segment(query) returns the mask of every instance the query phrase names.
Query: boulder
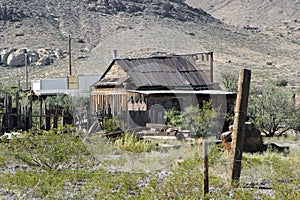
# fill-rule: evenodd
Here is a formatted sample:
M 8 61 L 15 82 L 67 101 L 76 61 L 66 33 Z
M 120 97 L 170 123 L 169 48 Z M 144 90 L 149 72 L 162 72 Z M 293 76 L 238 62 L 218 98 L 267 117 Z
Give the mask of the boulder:
M 54 50 L 49 48 L 40 48 L 42 49 L 38 49 L 38 51 L 40 58 L 37 62 L 36 65 L 39 66 L 43 66 L 51 64 L 55 59 L 60 57 L 62 53 L 62 52 L 58 50 Z
M 31 50 L 23 48 L 21 49 L 12 48 L 10 49 L 5 49 L 0 51 L 0 64 L 2 64 L 12 66 L 24 66 L 25 64 L 25 53 L 27 53 L 28 59 L 28 64 L 32 63 L 36 63 L 37 66 L 42 66 L 51 64 L 56 59 L 62 59 L 66 57 L 66 53 L 59 49 L 42 48 L 37 50 Z
M 38 60 L 36 64 L 37 66 L 41 66 L 50 65 L 52 62 L 53 64 L 53 59 L 49 56 L 44 56 L 42 57 Z
M 45 56 L 46 54 L 46 56 L 55 57 L 55 53 L 53 49 L 47 48 L 41 48 L 37 50 L 38 52 L 41 56 Z
M 96 3 L 94 2 L 90 3 L 88 5 L 88 10 L 91 11 L 96 11 Z
M 34 50 L 31 50 L 27 52 L 28 57 L 28 61 L 29 63 L 33 63 L 37 62 L 40 58 L 39 54 Z
M 26 49 L 19 49 L 10 54 L 7 58 L 7 65 L 12 66 L 18 67 L 20 66 L 24 66 L 25 64 L 25 57 Z
M 0 54 L 1 60 L 1 64 L 3 64 L 7 65 L 7 59 L 9 55 L 17 50 L 16 48 L 9 48 L 11 49 L 6 49 L 2 50 Z
M 59 49 L 55 49 L 54 52 L 54 54 L 55 58 L 60 59 L 64 58 L 65 56 L 63 51 Z

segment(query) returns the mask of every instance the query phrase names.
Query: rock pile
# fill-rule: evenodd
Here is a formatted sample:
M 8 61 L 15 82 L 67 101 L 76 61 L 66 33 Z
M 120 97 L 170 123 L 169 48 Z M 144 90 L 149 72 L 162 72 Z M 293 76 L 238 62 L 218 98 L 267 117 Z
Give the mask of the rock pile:
M 0 65 L 16 67 L 23 66 L 25 65 L 25 60 L 27 55 L 27 64 L 36 64 L 37 66 L 41 66 L 48 65 L 54 62 L 54 60 L 59 59 L 66 57 L 67 53 L 59 49 L 42 48 L 40 49 L 34 50 L 23 48 L 18 49 L 14 48 L 5 49 L 0 49 Z

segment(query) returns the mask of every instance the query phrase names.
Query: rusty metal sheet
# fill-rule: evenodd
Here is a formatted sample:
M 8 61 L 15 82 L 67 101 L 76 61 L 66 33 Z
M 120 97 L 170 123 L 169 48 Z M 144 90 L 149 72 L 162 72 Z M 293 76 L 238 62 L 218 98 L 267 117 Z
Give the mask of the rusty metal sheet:
M 175 57 L 154 57 L 150 58 L 120 59 L 117 60 L 118 63 L 124 70 L 129 76 L 132 81 L 139 87 L 146 86 L 157 86 L 159 85 L 167 87 L 194 86 L 202 86 L 211 85 L 211 83 L 202 70 L 199 69 L 193 59 L 188 57 L 173 56 Z

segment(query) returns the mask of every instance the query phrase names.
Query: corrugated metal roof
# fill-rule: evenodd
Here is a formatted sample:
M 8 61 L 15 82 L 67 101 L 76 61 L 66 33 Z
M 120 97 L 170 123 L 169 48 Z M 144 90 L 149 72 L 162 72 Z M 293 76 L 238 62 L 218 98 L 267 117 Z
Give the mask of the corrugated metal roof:
M 136 58 L 130 58 L 114 59 L 101 78 L 95 85 L 96 87 L 99 86 L 118 85 L 124 81 L 122 77 L 119 77 L 120 80 L 115 80 L 112 82 L 108 79 L 111 77 L 106 77 L 106 75 L 110 70 L 113 65 L 117 64 L 126 72 L 128 76 L 134 84 L 138 87 L 165 86 L 163 87 L 203 87 L 208 86 L 213 84 L 211 82 L 205 74 L 197 65 L 192 57 L 192 56 L 177 56 L 158 57 Z
M 204 86 L 212 84 L 203 71 L 198 68 L 195 62 L 192 57 L 184 56 L 174 56 L 172 57 L 153 57 L 149 58 L 119 59 L 113 60 L 120 66 L 121 66 L 138 88 L 139 87 L 156 86 L 175 87 L 181 86 L 185 87 L 190 86 Z
M 132 92 L 149 95 L 150 94 L 200 94 L 217 95 L 232 95 L 237 94 L 233 92 L 229 92 L 220 90 L 185 90 L 129 90 L 127 91 Z

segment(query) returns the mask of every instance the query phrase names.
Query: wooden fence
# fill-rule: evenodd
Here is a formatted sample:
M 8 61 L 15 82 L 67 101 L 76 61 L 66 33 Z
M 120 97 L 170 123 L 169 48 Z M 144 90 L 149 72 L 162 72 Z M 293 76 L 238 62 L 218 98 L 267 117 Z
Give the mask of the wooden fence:
M 6 94 L 4 98 L 0 99 L 2 109 L 0 111 L 0 134 L 5 132 L 9 132 L 13 130 L 21 130 L 25 131 L 30 129 L 34 127 L 39 128 L 45 130 L 49 130 L 52 128 L 57 128 L 59 123 L 63 125 L 69 124 L 73 124 L 73 118 L 71 113 L 69 110 L 65 110 L 56 105 L 47 104 L 46 102 L 43 102 L 43 99 L 38 99 L 34 100 L 32 96 L 28 96 L 28 100 L 25 104 L 19 97 L 19 95 L 17 92 L 14 99 L 10 94 Z

